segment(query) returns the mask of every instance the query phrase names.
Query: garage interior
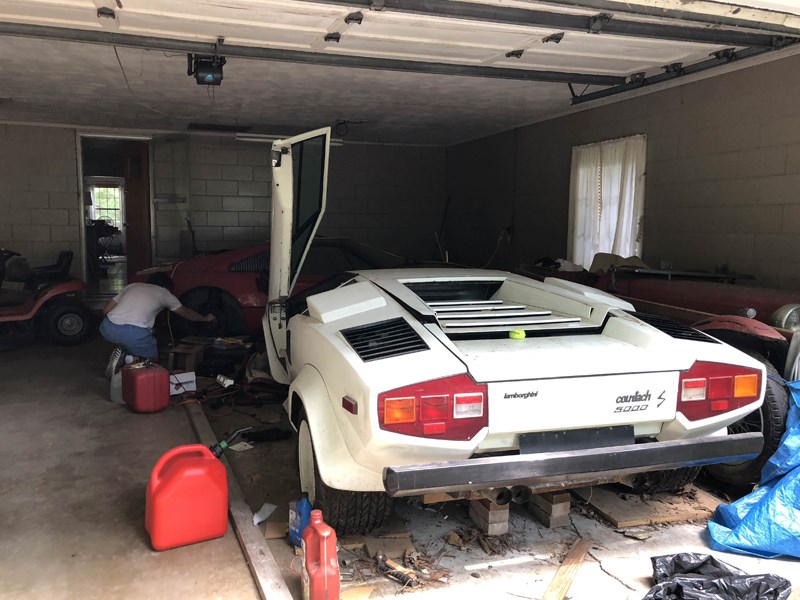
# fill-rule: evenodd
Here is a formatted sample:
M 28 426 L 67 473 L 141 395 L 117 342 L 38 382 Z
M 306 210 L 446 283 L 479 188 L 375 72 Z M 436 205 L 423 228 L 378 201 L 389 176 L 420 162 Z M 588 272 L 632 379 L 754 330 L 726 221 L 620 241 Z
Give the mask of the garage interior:
M 575 206 L 570 205 L 574 148 L 632 136 L 645 136 L 644 214 L 635 226 L 641 259 L 653 269 L 747 275 L 738 283 L 790 291 L 800 289 L 800 8 L 791 0 L 694 1 L 672 0 L 480 0 L 235 0 L 205 2 L 140 0 L 0 0 L 0 45 L 3 61 L 0 101 L 0 246 L 21 254 L 32 268 L 53 264 L 62 250 L 74 253 L 69 275 L 85 284 L 85 305 L 97 312 L 143 269 L 225 249 L 241 249 L 269 241 L 272 197 L 271 142 L 317 128 L 332 126 L 326 212 L 317 235 L 349 239 L 414 261 L 446 263 L 519 272 L 547 257 L 560 261 L 573 256 Z M 158 414 L 137 414 L 109 401 L 109 384 L 103 373 L 111 346 L 98 335 L 83 345 L 64 349 L 42 340 L 0 353 L 0 445 L 7 460 L 1 476 L 0 596 L 9 598 L 140 597 L 301 598 L 294 551 L 284 538 L 253 540 L 238 529 L 242 514 L 257 512 L 266 501 L 278 507 L 265 526 L 286 524 L 289 501 L 299 498 L 294 433 L 279 403 L 202 406 L 178 400 Z M 547 528 L 517 504 L 510 511 L 511 542 L 500 557 L 445 542 L 449 532 L 471 523 L 464 504 L 397 501 L 392 525 L 406 532 L 417 552 L 448 566 L 445 580 L 410 591 L 427 597 L 642 598 L 652 586 L 650 557 L 687 551 L 709 554 L 705 518 L 620 533 L 574 498 L 568 526 Z M 251 424 L 290 433 L 228 457 L 231 478 L 231 523 L 224 537 L 164 552 L 153 551 L 144 528 L 145 486 L 156 459 L 175 445 L 208 442 L 209 423 L 215 437 Z M 379 573 L 360 581 L 361 565 L 341 546 L 342 571 L 358 574 L 341 584 L 354 597 L 390 597 L 403 587 Z M 715 552 L 714 556 L 749 573 L 773 573 L 800 584 L 796 558 L 771 559 Z M 543 596 L 577 538 L 594 543 L 560 596 Z M 187 72 L 187 55 L 225 58 L 221 85 L 203 85 Z M 160 326 L 159 347 L 165 360 L 173 331 Z M 700 481 L 724 502 L 728 491 Z

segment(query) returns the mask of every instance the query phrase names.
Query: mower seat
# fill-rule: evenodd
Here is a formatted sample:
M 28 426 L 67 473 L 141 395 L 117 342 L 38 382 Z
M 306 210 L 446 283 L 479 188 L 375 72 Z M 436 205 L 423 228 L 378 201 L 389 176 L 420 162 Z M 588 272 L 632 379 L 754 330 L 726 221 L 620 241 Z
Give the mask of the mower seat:
M 39 282 L 58 281 L 68 279 L 71 265 L 73 258 L 73 251 L 69 250 L 59 252 L 56 263 L 31 269 L 28 281 Z

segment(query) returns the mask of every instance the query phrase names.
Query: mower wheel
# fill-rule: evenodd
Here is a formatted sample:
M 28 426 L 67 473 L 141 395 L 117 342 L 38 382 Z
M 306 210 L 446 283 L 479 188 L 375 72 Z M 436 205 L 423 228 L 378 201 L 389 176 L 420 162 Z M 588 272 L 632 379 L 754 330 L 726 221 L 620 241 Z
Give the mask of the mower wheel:
M 82 304 L 77 302 L 59 302 L 48 308 L 42 318 L 42 325 L 44 332 L 51 341 L 61 346 L 75 346 L 83 343 L 91 337 L 95 329 L 94 324 L 94 318 L 90 310 Z

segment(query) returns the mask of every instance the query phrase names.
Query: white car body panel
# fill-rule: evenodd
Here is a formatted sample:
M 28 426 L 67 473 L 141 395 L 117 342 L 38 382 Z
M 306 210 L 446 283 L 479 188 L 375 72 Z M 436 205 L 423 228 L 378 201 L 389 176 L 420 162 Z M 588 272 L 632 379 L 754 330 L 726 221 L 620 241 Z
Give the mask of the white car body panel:
M 507 272 L 472 269 L 407 269 L 360 271 L 287 301 L 282 297 L 291 271 L 287 264 L 271 269 L 282 281 L 270 286 L 270 305 L 264 321 L 271 361 L 291 384 L 286 408 L 295 427 L 303 413 L 308 421 L 320 477 L 331 488 L 354 491 L 390 491 L 386 470 L 405 466 L 433 472 L 459 460 L 458 472 L 471 472 L 470 460 L 484 452 L 519 452 L 521 436 L 611 428 L 628 432 L 633 437 L 619 455 L 652 457 L 661 448 L 681 448 L 681 441 L 695 438 L 712 447 L 725 438 L 726 427 L 762 404 L 766 379 L 764 366 L 753 358 L 698 332 L 682 338 L 650 325 L 635 316 L 631 304 L 594 289 L 561 280 L 540 282 Z M 457 375 L 468 375 L 477 386 L 486 385 L 486 425 L 459 440 L 404 434 L 382 428 L 378 415 L 379 393 Z M 678 409 L 679 377 L 698 360 L 744 367 L 760 373 L 760 394 L 745 406 L 691 422 Z M 286 195 L 293 181 L 285 171 L 274 179 L 273 198 L 284 216 L 293 212 Z M 387 323 L 395 323 L 404 331 L 398 342 L 388 334 L 367 334 L 360 350 L 350 341 L 363 332 L 378 331 Z M 284 263 L 293 253 L 284 244 L 295 236 L 285 223 L 275 251 Z M 502 471 L 504 458 L 472 462 Z M 469 480 L 452 483 L 451 489 L 479 489 Z M 681 464 L 695 464 L 692 453 L 682 453 Z M 506 461 L 517 465 L 528 459 L 520 454 Z M 647 468 L 658 468 L 659 460 L 651 458 Z M 602 447 L 585 452 L 595 456 L 604 452 Z M 619 472 L 636 469 L 635 461 Z M 285 153 L 287 143 L 275 143 Z M 414 349 L 402 349 L 407 341 Z

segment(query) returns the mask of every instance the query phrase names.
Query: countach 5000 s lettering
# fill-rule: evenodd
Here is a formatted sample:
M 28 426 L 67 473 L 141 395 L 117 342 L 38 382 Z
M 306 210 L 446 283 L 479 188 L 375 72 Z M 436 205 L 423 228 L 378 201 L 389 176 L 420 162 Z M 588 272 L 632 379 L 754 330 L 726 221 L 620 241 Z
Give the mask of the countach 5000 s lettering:
M 635 402 L 646 402 L 650 401 L 651 397 L 649 390 L 642 394 L 637 390 L 634 394 L 625 396 L 618 396 L 616 400 L 617 404 L 621 404 Z
M 272 144 L 273 170 L 269 302 L 263 321 L 272 376 L 290 385 L 285 407 L 297 433 L 301 487 L 339 533 L 363 532 L 381 525 L 394 497 L 443 492 L 456 496 L 494 497 L 507 488 L 540 490 L 592 481 L 626 481 L 642 490 L 675 487 L 692 480 L 702 464 L 745 460 L 759 453 L 762 443 L 761 433 L 729 434 L 726 427 L 761 406 L 766 377 L 761 363 L 721 342 L 675 323 L 663 329 L 635 317 L 631 304 L 591 288 L 558 279 L 540 282 L 507 272 L 445 268 L 354 271 L 342 274 L 291 297 L 291 291 L 325 208 L 330 130 L 324 129 Z

